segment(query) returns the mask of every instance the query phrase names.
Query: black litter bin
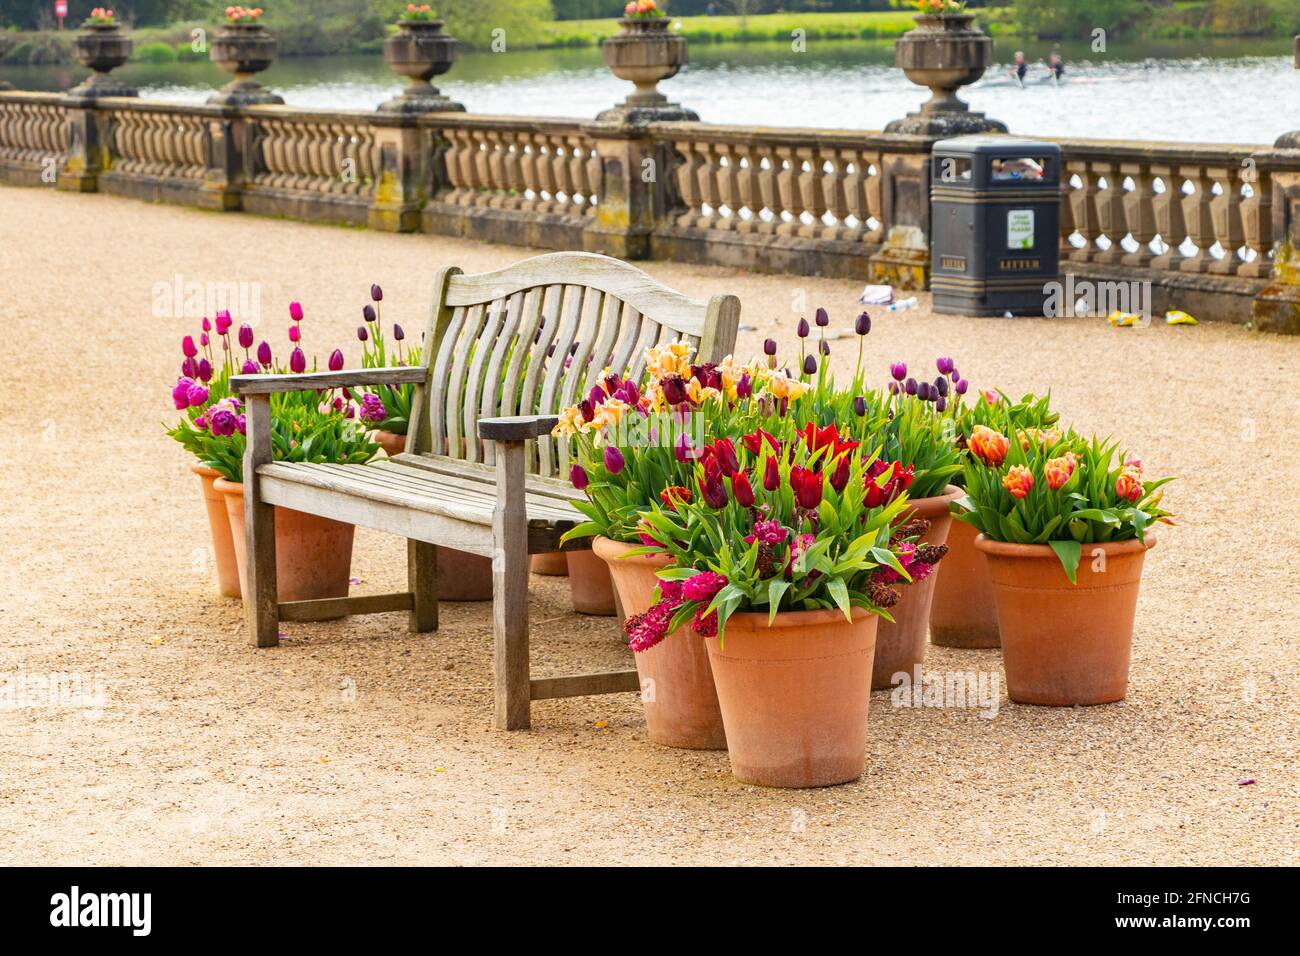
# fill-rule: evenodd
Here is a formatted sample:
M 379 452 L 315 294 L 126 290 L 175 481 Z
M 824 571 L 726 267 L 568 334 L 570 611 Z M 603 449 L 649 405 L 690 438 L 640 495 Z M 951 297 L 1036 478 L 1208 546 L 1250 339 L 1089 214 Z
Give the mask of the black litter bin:
M 933 146 L 931 176 L 931 287 L 934 311 L 946 314 L 989 315 L 1005 314 L 1042 315 L 1049 284 L 1059 280 L 1060 149 L 1055 144 L 995 135 L 971 135 L 939 141 Z

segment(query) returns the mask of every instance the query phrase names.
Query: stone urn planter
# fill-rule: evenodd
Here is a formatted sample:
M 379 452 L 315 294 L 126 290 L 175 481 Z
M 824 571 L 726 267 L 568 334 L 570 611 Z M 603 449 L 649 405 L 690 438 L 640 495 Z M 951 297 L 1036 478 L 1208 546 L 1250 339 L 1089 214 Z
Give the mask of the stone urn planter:
M 240 106 L 266 104 L 284 104 L 283 98 L 266 89 L 256 80 L 255 75 L 267 69 L 274 61 L 278 47 L 277 39 L 259 23 L 234 23 L 224 25 L 212 40 L 210 47 L 210 59 L 222 70 L 233 75 L 232 81 L 207 100 L 209 104 Z
M 728 746 L 707 649 L 703 639 L 684 626 L 657 645 L 633 655 L 642 688 L 642 700 L 649 739 L 657 745 L 686 749 L 721 750 Z M 625 557 L 635 546 L 598 536 L 593 542 L 594 553 L 607 564 L 624 613 L 629 616 L 643 614 L 651 608 L 658 580 L 655 573 L 671 564 L 666 555 L 637 555 Z
M 770 624 L 768 613 L 735 613 L 728 620 L 723 637 L 705 638 L 719 700 L 733 774 L 742 782 L 774 787 L 805 788 L 849 783 L 861 776 L 865 768 L 871 678 L 878 617 L 860 608 L 853 608 L 852 622 L 837 610 L 780 612 Z
M 917 26 L 898 39 L 895 49 L 896 64 L 912 82 L 930 89 L 933 95 L 918 111 L 886 125 L 886 132 L 931 136 L 939 138 L 976 133 L 1008 131 L 1005 125 L 970 109 L 957 95 L 959 89 L 978 80 L 992 62 L 993 45 L 990 37 L 972 26 L 975 14 L 963 13 L 943 16 L 921 15 L 914 16 Z
M 1157 541 L 1148 529 L 1145 541 L 1131 540 L 1086 545 L 1072 584 L 1051 546 L 992 541 L 980 534 L 975 544 L 987 557 L 996 601 L 1008 696 L 1015 703 L 1055 706 L 1097 705 L 1122 700 L 1126 695 L 1136 607 L 1145 554 Z M 1099 562 L 1093 552 L 1105 555 Z
M 602 46 L 602 53 L 605 63 L 618 78 L 632 82 L 636 89 L 621 105 L 600 113 L 596 119 L 602 121 L 636 123 L 667 121 L 699 120 L 697 113 L 669 101 L 657 88 L 658 81 L 676 76 L 682 66 L 688 64 L 687 43 L 685 38 L 670 32 L 671 19 L 667 17 L 647 18 L 626 18 L 620 18 L 621 32 L 605 40 Z
M 444 23 L 441 19 L 420 21 L 398 21 L 399 32 L 387 38 L 383 45 L 384 59 L 395 72 L 409 79 L 409 86 L 399 95 L 378 107 L 380 111 L 407 114 L 417 114 L 429 112 L 464 111 L 465 107 L 442 94 L 429 80 L 448 72 L 458 57 L 459 45 L 455 38 L 442 33 Z
M 111 71 L 129 60 L 133 49 L 132 39 L 122 32 L 118 24 L 85 23 L 83 31 L 74 38 L 74 51 L 79 63 L 95 72 L 90 77 L 69 91 L 69 95 L 88 98 L 107 97 L 138 96 L 138 91 L 122 82 L 110 76 Z
M 1300 149 L 1300 130 L 1296 130 L 1282 135 L 1275 143 L 1276 148 L 1296 149 Z M 1300 34 L 1294 38 L 1294 63 L 1295 69 L 1300 70 Z

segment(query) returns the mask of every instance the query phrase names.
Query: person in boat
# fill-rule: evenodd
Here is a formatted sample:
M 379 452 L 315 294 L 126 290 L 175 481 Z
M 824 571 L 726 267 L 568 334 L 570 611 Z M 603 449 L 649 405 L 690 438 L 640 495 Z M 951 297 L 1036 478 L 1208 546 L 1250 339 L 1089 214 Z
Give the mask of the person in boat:
M 1028 66 L 1023 51 L 1016 51 L 1015 56 L 1015 62 L 1012 75 L 1019 84 L 1023 87 L 1025 77 L 1028 71 Z
M 1063 80 L 1065 72 L 1064 64 L 1061 55 L 1056 52 L 1052 52 L 1049 57 L 1048 66 L 1054 80 L 1058 85 Z

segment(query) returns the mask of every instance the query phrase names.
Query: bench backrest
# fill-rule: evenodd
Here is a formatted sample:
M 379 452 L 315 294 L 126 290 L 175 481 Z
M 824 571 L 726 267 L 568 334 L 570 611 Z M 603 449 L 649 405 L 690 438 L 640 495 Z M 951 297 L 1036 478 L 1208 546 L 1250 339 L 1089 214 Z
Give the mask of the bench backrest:
M 654 345 L 685 340 L 696 347 L 699 361 L 718 361 L 734 349 L 740 306 L 736 296 L 718 295 L 706 302 L 692 300 L 663 286 L 642 271 L 618 259 L 588 253 L 564 252 L 533 257 L 496 272 L 465 276 L 457 267 L 442 268 L 436 280 L 433 309 L 424 345 L 429 376 L 414 400 L 408 451 L 492 465 L 493 445 L 478 440 L 476 424 L 480 417 L 553 414 L 581 400 L 606 370 L 638 376 L 644 371 L 644 349 Z M 570 445 L 545 437 L 529 453 L 529 470 L 546 477 L 568 474 Z

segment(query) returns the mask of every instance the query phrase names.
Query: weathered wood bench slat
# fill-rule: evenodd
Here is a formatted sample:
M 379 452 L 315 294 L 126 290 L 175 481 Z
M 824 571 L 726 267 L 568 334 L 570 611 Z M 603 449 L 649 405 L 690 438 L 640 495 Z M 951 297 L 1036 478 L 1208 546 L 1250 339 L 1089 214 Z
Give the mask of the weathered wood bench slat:
M 472 481 L 495 487 L 494 467 L 480 463 L 466 463 L 439 456 L 401 454 L 388 461 L 407 466 L 435 472 L 462 481 Z M 530 494 L 554 498 L 560 501 L 572 501 L 585 500 L 585 495 L 572 486 L 568 481 L 533 475 L 529 475 L 525 483 Z M 383 468 L 387 465 L 386 461 L 373 462 L 371 467 Z

